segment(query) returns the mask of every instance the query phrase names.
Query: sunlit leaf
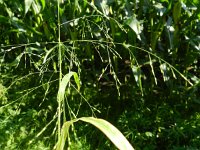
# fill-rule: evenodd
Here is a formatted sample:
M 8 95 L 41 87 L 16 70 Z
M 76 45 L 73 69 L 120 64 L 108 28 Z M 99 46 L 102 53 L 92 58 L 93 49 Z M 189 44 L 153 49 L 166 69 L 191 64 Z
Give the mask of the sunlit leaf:
M 107 15 L 108 15 L 110 10 L 109 11 L 109 6 L 107 4 L 107 0 L 102 0 L 100 3 L 100 5 L 104 14 Z
M 66 139 L 69 133 L 69 129 L 72 124 L 76 121 L 78 120 L 72 120 L 64 123 L 62 129 L 60 142 L 59 140 L 56 146 L 56 150 L 63 150 L 65 145 Z
M 134 149 L 128 141 L 120 131 L 110 123 L 105 120 L 101 119 L 99 119 L 91 117 L 84 117 L 77 119 L 66 122 L 64 124 L 62 128 L 61 140 L 58 142 L 57 146 L 57 150 L 62 150 L 64 149 L 65 141 L 69 133 L 69 129 L 70 125 L 71 125 L 75 122 L 79 121 L 80 120 L 89 123 L 93 125 L 103 132 L 113 143 L 118 149 L 123 150 L 134 150 Z
M 47 52 L 43 60 L 43 64 L 46 63 L 47 60 L 49 55 L 58 45 L 55 46 L 49 50 Z
M 34 0 L 24 0 L 25 4 L 25 15 L 27 13 L 31 6 Z
M 166 8 L 160 3 L 156 3 L 154 6 L 158 11 L 160 14 L 160 16 L 164 16 L 162 15 L 166 12 L 167 8 Z
M 133 148 L 128 141 L 119 130 L 110 123 L 102 119 L 99 119 L 91 117 L 84 117 L 79 119 L 85 122 L 89 123 L 93 125 L 103 132 L 114 144 L 118 149 L 123 150 L 133 150 Z
M 145 132 L 145 135 L 148 137 L 152 137 L 153 136 L 152 132 Z
M 65 92 L 67 85 L 69 82 L 72 76 L 74 76 L 75 81 L 78 87 L 78 90 L 80 88 L 80 84 L 77 73 L 75 72 L 69 72 L 69 73 L 65 75 L 62 79 L 59 89 L 58 94 L 58 98 L 61 102 L 64 98 Z
M 169 69 L 167 65 L 165 64 L 167 63 L 164 63 L 160 65 L 160 69 L 163 76 L 164 81 L 168 81 L 169 79 L 169 75 L 168 77 L 167 73 Z
M 134 16 L 130 17 L 125 23 L 129 26 L 130 26 L 130 27 L 136 34 L 138 39 L 141 40 L 140 33 L 142 32 L 143 28 L 141 25 L 141 22 L 137 20 L 138 19 Z
M 40 4 L 35 2 L 36 1 L 33 1 L 32 6 L 35 13 L 35 14 L 39 14 L 41 9 L 41 8 Z
M 79 91 L 80 89 L 80 80 L 77 73 L 76 73 L 72 76 L 74 76 L 74 79 L 78 88 Z
M 44 0 L 40 0 L 40 1 L 42 5 L 42 9 L 44 9 L 46 5 L 46 1 Z

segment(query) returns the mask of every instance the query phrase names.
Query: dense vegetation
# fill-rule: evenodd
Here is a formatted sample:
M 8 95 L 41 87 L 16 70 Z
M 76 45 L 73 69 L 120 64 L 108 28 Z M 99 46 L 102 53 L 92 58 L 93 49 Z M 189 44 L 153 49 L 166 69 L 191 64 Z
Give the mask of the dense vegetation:
M 53 149 L 59 138 L 60 127 L 67 121 L 82 117 L 95 117 L 107 120 L 120 130 L 129 141 L 135 149 L 172 149 L 176 150 L 189 149 L 200 149 L 200 89 L 200 2 L 196 0 L 132 0 L 23 0 L 0 0 L 0 112 L 0 149 L 11 150 L 32 149 Z M 77 122 L 70 129 L 66 145 L 72 149 L 115 149 L 114 145 L 96 128 L 88 124 Z M 61 102 L 59 95 L 62 79 L 71 73 L 72 77 L 64 91 L 65 96 Z

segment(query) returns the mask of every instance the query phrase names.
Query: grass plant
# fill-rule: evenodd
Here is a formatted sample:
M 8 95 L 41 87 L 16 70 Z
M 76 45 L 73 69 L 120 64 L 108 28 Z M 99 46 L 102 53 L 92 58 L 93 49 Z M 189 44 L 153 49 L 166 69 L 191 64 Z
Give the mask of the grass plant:
M 55 1 L 35 0 L 14 1 L 0 0 L 0 111 L 0 149 L 72 149 L 116 149 L 110 141 L 119 149 L 173 149 L 196 149 L 200 147 L 198 140 L 200 131 L 199 116 L 199 54 L 200 11 L 199 2 L 194 0 L 180 0 L 176 1 L 166 0 L 117 1 L 59 0 Z M 96 128 L 103 132 L 106 136 L 102 135 Z

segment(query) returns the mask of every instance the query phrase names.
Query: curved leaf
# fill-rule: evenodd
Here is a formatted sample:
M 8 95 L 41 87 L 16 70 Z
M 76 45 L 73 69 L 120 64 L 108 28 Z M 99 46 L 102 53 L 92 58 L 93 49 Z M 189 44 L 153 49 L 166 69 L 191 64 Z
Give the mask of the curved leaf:
M 59 89 L 58 94 L 58 98 L 61 102 L 64 98 L 65 90 L 67 85 L 69 82 L 71 77 L 74 76 L 75 81 L 78 87 L 79 90 L 80 86 L 80 82 L 78 76 L 76 72 L 69 72 L 69 73 L 65 75 L 62 79 Z
M 93 125 L 102 131 L 113 143 L 118 149 L 123 150 L 134 150 L 134 149 L 128 141 L 119 130 L 110 123 L 105 120 L 101 119 L 99 119 L 91 117 L 83 117 L 79 119 L 85 122 L 89 123 Z
M 71 124 L 80 120 L 91 124 L 98 128 L 100 130 L 109 138 L 118 149 L 123 150 L 134 150 L 134 149 L 128 141 L 119 130 L 110 123 L 105 120 L 92 117 L 81 117 L 83 118 L 76 119 L 69 121 L 68 121 L 63 124 L 61 137 L 60 141 L 58 141 L 56 148 L 58 150 L 62 150 L 64 149 L 65 141 L 67 137 L 69 132 L 69 128 Z

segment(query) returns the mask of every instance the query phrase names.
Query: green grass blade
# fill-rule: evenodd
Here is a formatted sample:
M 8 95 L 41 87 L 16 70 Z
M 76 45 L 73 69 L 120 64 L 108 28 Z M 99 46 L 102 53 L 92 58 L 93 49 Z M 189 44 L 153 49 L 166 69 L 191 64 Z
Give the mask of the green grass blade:
M 62 128 L 60 142 L 59 140 L 56 146 L 56 150 L 63 150 L 64 148 L 66 139 L 69 133 L 69 130 L 70 126 L 77 120 L 73 120 L 69 121 L 66 121 L 68 122 L 64 123 Z
M 105 120 L 92 117 L 83 117 L 81 118 L 65 122 L 62 128 L 61 138 L 56 147 L 57 147 L 56 150 L 62 150 L 64 149 L 65 141 L 68 135 L 70 125 L 71 125 L 75 122 L 79 121 L 80 120 L 89 123 L 93 125 L 103 132 L 113 143 L 118 149 L 123 150 L 134 150 L 134 149 L 128 141 L 120 131 L 110 123 Z
M 49 50 L 47 52 L 43 60 L 43 64 L 46 63 L 47 60 L 49 55 L 54 49 L 58 47 L 58 45 L 55 46 Z
M 155 75 L 153 64 L 150 54 L 148 54 L 149 58 L 149 61 L 151 69 L 155 82 L 156 86 L 157 84 L 157 79 Z
M 78 76 L 76 72 L 70 72 L 67 74 L 62 78 L 61 85 L 59 88 L 58 97 L 59 101 L 62 101 L 64 98 L 65 91 L 66 87 L 70 80 L 73 75 L 75 80 L 75 81 L 78 87 L 79 90 L 80 86 L 80 82 Z
M 74 73 L 73 76 L 76 84 L 78 88 L 79 91 L 80 89 L 80 81 L 77 73 Z
M 110 123 L 102 119 L 99 119 L 91 117 L 83 117 L 79 119 L 85 122 L 89 123 L 93 125 L 102 131 L 113 143 L 118 149 L 123 150 L 134 150 L 134 149 L 128 141 L 119 130 Z

